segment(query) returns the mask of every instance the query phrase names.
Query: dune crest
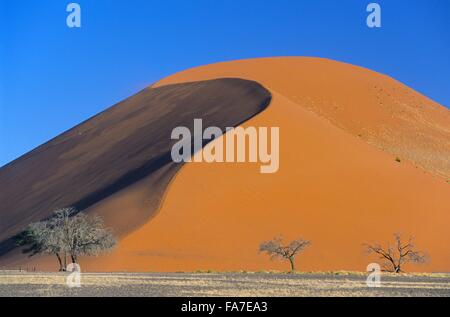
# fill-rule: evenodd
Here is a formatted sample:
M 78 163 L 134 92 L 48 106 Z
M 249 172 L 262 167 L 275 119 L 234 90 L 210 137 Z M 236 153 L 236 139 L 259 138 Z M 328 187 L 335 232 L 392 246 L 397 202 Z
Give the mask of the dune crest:
M 330 122 L 365 141 L 402 159 L 410 160 L 422 168 L 446 179 L 450 179 L 450 111 L 444 107 L 388 76 L 363 68 L 326 59 L 302 57 L 281 57 L 279 58 L 265 58 L 227 62 L 204 66 L 184 71 L 159 81 L 155 86 L 162 86 L 167 84 L 224 77 L 237 77 L 257 81 L 272 91 L 277 92 L 309 110 L 328 119 Z

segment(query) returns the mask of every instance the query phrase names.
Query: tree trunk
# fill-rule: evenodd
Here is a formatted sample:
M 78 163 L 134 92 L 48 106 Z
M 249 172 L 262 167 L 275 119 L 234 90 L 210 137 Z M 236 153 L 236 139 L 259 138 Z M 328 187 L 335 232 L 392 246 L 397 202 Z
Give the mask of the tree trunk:
M 55 253 L 56 256 L 58 260 L 60 268 L 59 267 L 59 272 L 61 272 L 65 271 L 65 267 L 63 267 L 62 259 L 61 258 L 59 254 L 57 253 Z
M 66 271 L 67 265 L 67 258 L 66 260 L 67 256 L 65 250 L 63 254 L 64 257 L 63 261 L 64 259 L 64 271 Z
M 402 271 L 401 272 L 401 267 L 403 262 L 402 261 L 402 256 L 400 255 L 398 262 L 398 264 L 396 266 L 396 273 L 401 273 Z
M 289 258 L 291 268 L 291 272 L 294 272 L 295 271 L 295 267 L 294 258 L 290 257 L 292 258 Z
M 76 264 L 77 262 L 77 256 L 73 254 L 71 254 L 71 257 L 72 263 Z

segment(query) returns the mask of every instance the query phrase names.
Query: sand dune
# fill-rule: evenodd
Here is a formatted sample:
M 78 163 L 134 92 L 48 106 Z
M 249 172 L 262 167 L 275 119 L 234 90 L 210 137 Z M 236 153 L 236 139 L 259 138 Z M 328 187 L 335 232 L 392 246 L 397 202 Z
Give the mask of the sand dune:
M 268 58 L 238 61 L 204 66 L 178 73 L 160 81 L 157 86 L 173 83 L 224 77 L 238 77 L 257 81 L 272 91 L 277 92 L 299 105 L 325 118 L 333 124 L 371 144 L 400 158 L 409 160 L 435 174 L 450 180 L 450 111 L 444 107 L 395 80 L 387 76 L 359 67 L 326 59 L 297 57 L 288 57 L 284 58 Z
M 15 161 L 0 169 L 1 200 L 0 255 L 6 254 L 0 261 L 0 265 L 11 260 L 11 253 L 5 254 L 16 246 L 11 238 L 31 222 L 46 219 L 54 209 L 70 206 L 103 216 L 107 225 L 112 226 L 116 235 L 123 236 L 136 229 L 150 219 L 159 205 L 168 183 L 182 165 L 173 162 L 170 154 L 172 146 L 176 141 L 170 138 L 172 129 L 179 126 L 185 126 L 191 129 L 195 118 L 203 118 L 205 125 L 214 125 L 223 128 L 236 126 L 264 109 L 269 104 L 271 95 L 257 83 L 239 79 L 221 79 L 201 82 L 146 89 L 50 141 Z M 135 189 L 143 180 L 146 185 L 145 189 Z M 23 257 L 19 257 L 19 264 Z M 14 259 L 18 256 L 16 251 Z
M 215 64 L 186 71 L 163 80 L 155 86 L 179 82 L 234 76 L 259 81 L 273 93 L 273 101 L 267 110 L 244 124 L 244 126 L 280 126 L 281 162 L 280 171 L 273 175 L 260 175 L 256 165 L 187 164 L 173 181 L 158 215 L 143 227 L 124 239 L 116 252 L 106 258 L 86 263 L 88 268 L 166 271 L 207 269 L 236 270 L 286 269 L 286 263 L 271 262 L 257 251 L 260 242 L 280 234 L 290 239 L 300 235 L 312 240 L 314 245 L 298 259 L 299 268 L 307 270 L 332 270 L 341 269 L 364 270 L 369 262 L 376 259 L 366 257 L 362 245 L 365 241 L 389 241 L 393 232 L 399 231 L 416 236 L 418 247 L 428 251 L 432 258 L 430 265 L 409 269 L 431 271 L 448 271 L 450 267 L 449 243 L 450 209 L 450 188 L 444 179 L 435 175 L 448 175 L 449 116 L 447 110 L 390 78 L 358 67 L 321 59 L 297 58 L 274 58 Z M 395 102 L 389 103 L 378 91 L 397 91 Z M 395 161 L 401 152 L 402 162 Z M 421 107 L 415 108 L 420 100 Z
M 417 246 L 430 254 L 432 261 L 426 266 L 408 268 L 417 271 L 449 271 L 450 188 L 448 182 L 450 174 L 450 119 L 448 110 L 391 78 L 359 67 L 323 59 L 307 58 L 272 58 L 214 64 L 185 71 L 166 78 L 152 87 L 226 77 L 241 78 L 258 82 L 272 93 L 272 102 L 268 108 L 241 125 L 259 127 L 280 126 L 280 171 L 275 174 L 260 174 L 258 164 L 225 164 L 187 163 L 171 182 L 156 216 L 139 228 L 126 235 L 112 254 L 93 259 L 83 259 L 82 268 L 91 271 L 162 271 L 217 270 L 262 270 L 287 268 L 285 263 L 272 262 L 265 256 L 258 253 L 258 243 L 282 233 L 287 239 L 303 236 L 314 243 L 298 260 L 298 268 L 305 270 L 365 270 L 367 264 L 375 260 L 364 255 L 362 244 L 369 241 L 386 242 L 396 230 L 416 236 Z M 141 208 L 156 184 L 149 178 L 142 179 L 104 199 L 93 212 L 108 211 L 105 215 L 114 227 L 120 227 L 124 217 L 109 217 L 114 210 L 133 210 Z M 43 265 L 43 260 L 35 260 L 29 265 Z

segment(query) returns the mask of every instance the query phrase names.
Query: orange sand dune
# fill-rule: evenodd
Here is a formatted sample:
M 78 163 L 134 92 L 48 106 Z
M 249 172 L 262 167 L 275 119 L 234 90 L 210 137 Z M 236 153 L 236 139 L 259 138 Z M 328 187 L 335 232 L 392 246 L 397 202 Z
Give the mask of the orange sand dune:
M 218 79 L 193 83 L 186 83 L 145 89 L 49 141 L 0 169 L 0 267 L 18 267 L 26 262 L 25 256 L 17 248 L 14 237 L 31 223 L 47 218 L 55 209 L 67 206 L 73 206 L 84 212 L 100 214 L 105 220 L 105 224 L 112 226 L 116 235 L 120 238 L 145 224 L 157 212 L 168 184 L 182 165 L 174 162 L 171 157 L 172 146 L 176 142 L 170 137 L 174 127 L 183 126 L 193 129 L 193 120 L 201 116 L 205 125 L 221 127 L 222 131 L 231 126 L 237 126 L 265 109 L 270 104 L 271 94 L 257 82 L 238 79 Z M 38 268 L 42 268 L 41 263 L 37 263 Z M 144 181 L 145 187 L 139 186 Z
M 160 81 L 156 86 L 196 80 L 203 80 L 221 77 L 238 77 L 257 81 L 274 92 L 278 92 L 293 102 L 326 118 L 335 125 L 366 141 L 403 159 L 408 159 L 436 174 L 450 180 L 450 111 L 406 86 L 387 76 L 359 67 L 326 59 L 298 57 L 287 57 L 246 60 L 209 65 L 181 72 Z
M 372 241 L 387 242 L 395 231 L 416 235 L 418 247 L 429 252 L 432 261 L 426 266 L 408 268 L 421 271 L 450 271 L 450 187 L 446 180 L 450 174 L 450 122 L 448 110 L 389 77 L 361 68 L 328 60 L 309 58 L 272 58 L 223 63 L 201 67 L 176 74 L 159 82 L 156 86 L 174 83 L 225 77 L 237 77 L 255 80 L 273 92 L 273 99 L 269 108 L 242 126 L 280 126 L 280 171 L 275 174 L 260 174 L 257 164 L 222 164 L 192 163 L 185 165 L 172 182 L 158 214 L 145 225 L 123 239 L 111 255 L 84 261 L 84 269 L 92 270 L 163 271 L 212 270 L 259 270 L 288 268 L 286 263 L 272 262 L 258 251 L 259 242 L 281 234 L 290 239 L 300 236 L 312 240 L 313 245 L 298 258 L 298 268 L 305 270 L 363 270 L 375 259 L 364 255 L 362 243 Z M 146 185 L 144 181 L 137 187 Z
M 271 91 L 273 100 L 266 110 L 242 125 L 245 126 L 280 126 L 280 171 L 275 174 L 259 174 L 259 164 L 225 164 L 187 163 L 171 182 L 158 213 L 144 225 L 124 237 L 111 255 L 82 260 L 83 271 L 163 271 L 288 269 L 287 263 L 273 262 L 258 252 L 259 243 L 282 233 L 287 240 L 300 236 L 312 240 L 312 246 L 297 259 L 297 267 L 302 270 L 365 270 L 368 263 L 377 259 L 365 256 L 362 243 L 373 241 L 387 242 L 397 230 L 416 237 L 418 247 L 431 255 L 431 262 L 425 266 L 408 266 L 405 270 L 428 271 L 450 271 L 450 188 L 448 181 L 450 174 L 450 119 L 448 110 L 389 77 L 358 67 L 323 59 L 307 58 L 270 58 L 221 63 L 192 69 L 176 74 L 157 83 L 155 87 L 176 83 L 226 77 L 250 79 L 258 82 Z M 146 206 L 149 194 L 155 186 L 154 179 L 145 178 L 101 201 L 86 211 L 104 215 L 108 224 L 120 228 L 123 222 Z M 53 258 L 37 258 L 26 265 L 39 265 L 38 269 L 56 267 Z

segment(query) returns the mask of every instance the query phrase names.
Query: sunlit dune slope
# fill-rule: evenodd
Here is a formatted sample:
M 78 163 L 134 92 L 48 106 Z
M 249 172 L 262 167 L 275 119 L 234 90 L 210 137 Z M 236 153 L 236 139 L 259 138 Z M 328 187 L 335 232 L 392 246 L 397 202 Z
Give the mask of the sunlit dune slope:
M 326 59 L 297 57 L 288 57 L 284 58 L 267 58 L 221 63 L 195 68 L 181 72 L 160 81 L 154 86 L 159 86 L 171 83 L 208 79 L 220 77 L 237 77 L 255 80 L 271 90 L 279 93 L 299 105 L 327 119 L 335 125 L 381 149 L 397 155 L 401 159 L 408 159 L 430 171 L 449 179 L 450 175 L 450 111 L 444 107 L 395 80 L 387 76 L 359 67 Z
M 272 262 L 258 251 L 259 243 L 282 233 L 288 240 L 300 236 L 312 240 L 312 246 L 298 258 L 298 268 L 306 270 L 365 270 L 367 264 L 378 259 L 365 256 L 362 243 L 374 241 L 387 242 L 396 231 L 416 237 L 417 247 L 430 253 L 431 261 L 428 265 L 408 269 L 430 271 L 450 271 L 450 232 L 450 188 L 445 179 L 449 174 L 449 111 L 391 78 L 365 69 L 324 59 L 302 58 L 273 58 L 221 63 L 192 69 L 164 79 L 154 86 L 224 77 L 239 77 L 258 81 L 271 91 L 273 99 L 268 109 L 242 126 L 280 126 L 280 171 L 275 174 L 260 174 L 258 164 L 224 164 L 190 163 L 184 166 L 172 182 L 157 217 L 122 240 L 117 250 L 109 256 L 87 260 L 84 265 L 89 270 L 174 271 L 185 270 L 263 270 L 288 268 L 286 263 Z

